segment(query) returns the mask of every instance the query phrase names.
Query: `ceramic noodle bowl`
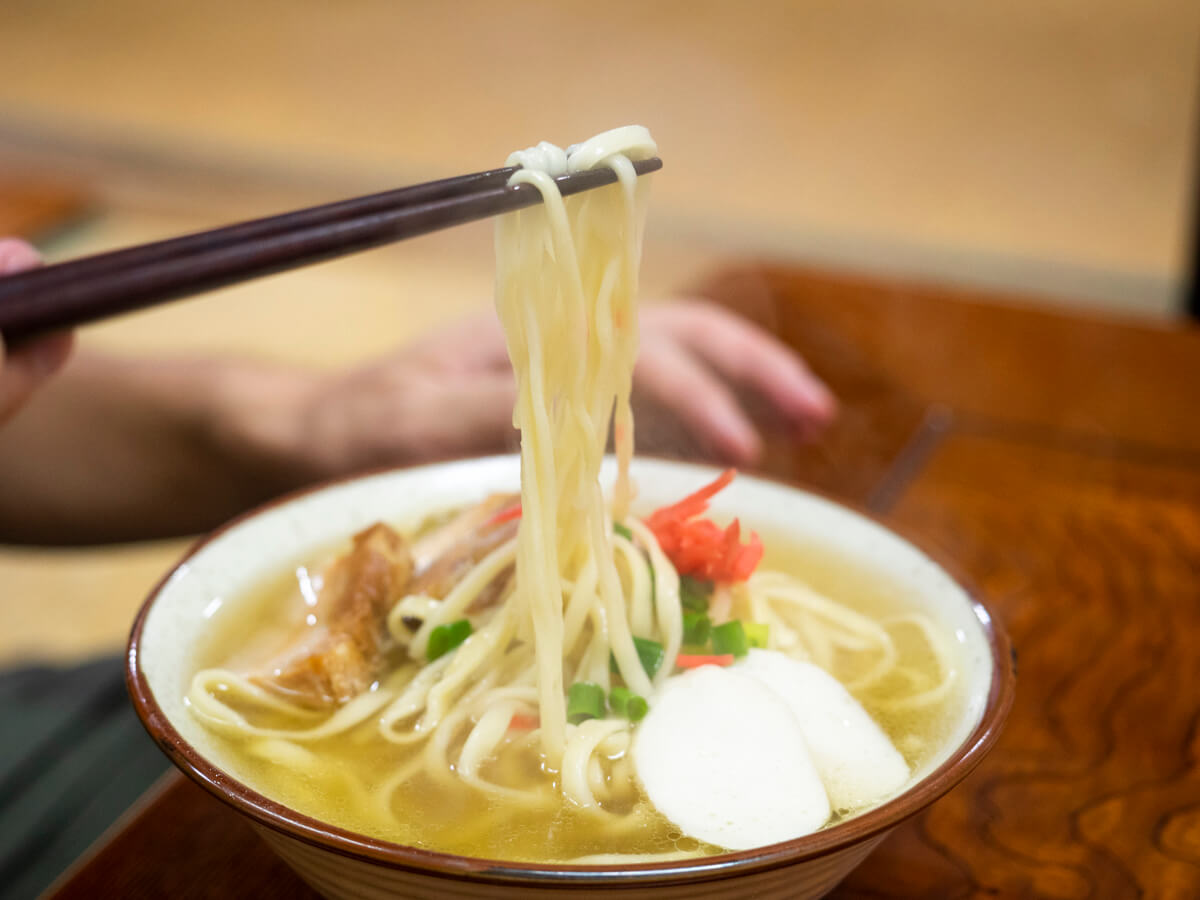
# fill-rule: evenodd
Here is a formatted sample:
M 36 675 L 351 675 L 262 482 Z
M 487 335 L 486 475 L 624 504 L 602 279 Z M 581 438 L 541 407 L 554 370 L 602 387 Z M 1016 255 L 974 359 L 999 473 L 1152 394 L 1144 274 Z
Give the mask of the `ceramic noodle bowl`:
M 994 742 L 1013 698 L 1014 676 L 1009 642 L 986 608 L 924 550 L 865 515 L 827 499 L 783 484 L 742 476 L 712 501 L 712 516 L 720 521 L 739 516 L 746 526 L 799 543 L 815 543 L 867 563 L 947 631 L 960 664 L 961 697 L 936 746 L 913 771 L 908 784 L 888 801 L 801 838 L 746 851 L 676 861 L 621 865 L 567 865 L 485 860 L 401 846 L 335 827 L 272 800 L 238 778 L 227 747 L 195 719 L 184 703 L 202 637 L 215 610 L 244 596 L 257 585 L 379 520 L 413 527 L 428 513 L 468 505 L 493 492 L 514 491 L 520 481 L 517 457 L 494 457 L 392 471 L 348 480 L 296 494 L 241 517 L 198 543 L 150 595 L 136 620 L 129 645 L 127 678 L 137 711 L 151 735 L 184 773 L 251 821 L 270 846 L 312 887 L 331 898 L 370 897 L 508 898 L 610 896 L 615 887 L 623 898 L 818 897 L 829 891 L 897 825 L 946 793 L 975 767 Z M 711 469 L 640 458 L 632 470 L 639 492 L 635 513 L 670 503 L 713 478 Z M 602 475 L 608 485 L 615 469 L 607 459 Z

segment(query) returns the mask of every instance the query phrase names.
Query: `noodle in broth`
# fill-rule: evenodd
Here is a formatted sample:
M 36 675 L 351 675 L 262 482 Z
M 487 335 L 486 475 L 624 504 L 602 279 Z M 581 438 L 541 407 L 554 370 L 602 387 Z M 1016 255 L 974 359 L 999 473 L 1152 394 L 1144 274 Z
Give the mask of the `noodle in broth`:
M 381 678 L 331 711 L 295 702 L 229 661 L 238 634 L 261 632 L 295 599 L 295 587 L 276 583 L 246 607 L 254 621 L 223 629 L 194 678 L 187 699 L 193 714 L 228 743 L 246 780 L 295 808 L 347 828 L 407 844 L 495 859 L 640 861 L 719 850 L 684 835 L 653 807 L 637 777 L 630 749 L 636 723 L 608 713 L 576 723 L 568 721 L 567 686 L 586 682 L 609 694 L 617 684 L 650 699 L 673 671 L 671 663 L 649 672 L 634 639 L 653 642 L 673 662 L 685 640 L 680 575 L 648 522 L 630 514 L 633 419 L 629 401 L 637 342 L 635 301 L 647 187 L 629 161 L 657 152 L 645 129 L 629 128 L 601 134 L 567 154 L 547 144 L 515 155 L 509 163 L 523 166 L 512 178 L 538 187 L 544 204 L 503 217 L 496 226 L 497 304 L 518 385 L 514 422 L 522 434 L 518 534 L 489 549 L 440 597 L 412 593 L 397 599 L 385 616 L 389 649 Z M 920 763 L 956 693 L 955 660 L 938 626 L 899 603 L 878 617 L 833 600 L 793 574 L 804 569 L 787 561 L 720 589 L 714 596 L 723 617 L 767 625 L 770 647 L 815 663 L 839 678 L 888 732 L 911 766 Z M 553 173 L 607 165 L 619 176 L 616 185 L 563 199 L 553 182 Z M 438 631 L 466 619 L 472 631 L 453 651 L 429 658 Z M 598 478 L 611 425 L 619 472 L 608 502 Z M 501 583 L 500 600 L 483 601 Z

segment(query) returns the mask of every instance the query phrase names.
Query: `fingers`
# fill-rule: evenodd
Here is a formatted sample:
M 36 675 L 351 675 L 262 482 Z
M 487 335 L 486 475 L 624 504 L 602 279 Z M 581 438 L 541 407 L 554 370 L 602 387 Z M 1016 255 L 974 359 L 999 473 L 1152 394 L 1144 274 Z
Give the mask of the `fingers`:
M 40 257 L 35 249 L 27 243 L 21 240 L 13 238 L 0 239 L 0 275 L 13 274 L 40 265 Z
M 659 340 L 640 355 L 635 372 L 637 386 L 674 415 L 695 435 L 703 437 L 722 458 L 737 464 L 749 464 L 757 459 L 761 451 L 761 440 L 751 421 L 727 386 L 679 345 L 669 340 Z
M 516 384 L 510 373 L 496 373 L 476 376 L 460 383 L 442 384 L 437 391 L 431 392 L 429 404 L 425 405 L 428 415 L 419 431 L 425 435 L 426 446 L 440 456 L 503 452 L 517 447 L 518 436 L 513 426 L 513 411 L 516 398 Z
M 23 345 L 6 353 L 0 345 L 0 423 L 14 414 L 40 384 L 62 368 L 70 353 L 73 343 L 73 336 L 70 332 L 55 334 Z
M 795 352 L 771 335 L 742 318 L 707 303 L 679 303 L 650 310 L 646 314 L 645 330 L 650 334 L 661 333 L 681 342 L 725 377 L 761 395 L 789 420 L 799 426 L 824 425 L 836 415 L 836 400 L 825 385 L 807 367 Z
M 38 386 L 62 367 L 70 353 L 73 342 L 71 333 L 60 333 L 23 344 L 19 348 L 6 350 L 0 337 L 0 423 L 12 415 Z M 40 258 L 36 250 L 26 242 L 12 238 L 0 239 L 0 276 L 12 274 L 40 265 Z
M 470 371 L 486 371 L 507 372 L 510 368 L 504 336 L 497 316 L 492 310 L 462 320 L 423 337 L 404 354 L 416 359 L 424 360 L 443 371 L 465 372 Z
M 375 466 L 420 463 L 450 457 L 512 450 L 516 445 L 516 435 L 511 424 L 516 385 L 510 373 L 444 373 L 413 365 L 384 363 L 326 381 L 299 412 L 307 442 L 305 453 L 312 469 L 322 477 L 340 475 Z

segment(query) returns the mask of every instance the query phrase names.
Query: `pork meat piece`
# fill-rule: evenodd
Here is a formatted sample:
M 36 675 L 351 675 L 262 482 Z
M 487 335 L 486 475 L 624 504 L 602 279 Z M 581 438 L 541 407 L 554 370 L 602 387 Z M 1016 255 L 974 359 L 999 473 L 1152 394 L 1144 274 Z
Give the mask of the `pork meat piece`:
M 318 623 L 302 641 L 272 661 L 255 680 L 304 706 L 321 709 L 342 704 L 368 689 L 382 672 L 390 640 L 385 621 L 393 605 L 409 591 L 413 570 L 412 553 L 403 537 L 385 524 L 375 524 L 354 536 L 350 551 L 336 560 L 326 571 L 318 602 Z

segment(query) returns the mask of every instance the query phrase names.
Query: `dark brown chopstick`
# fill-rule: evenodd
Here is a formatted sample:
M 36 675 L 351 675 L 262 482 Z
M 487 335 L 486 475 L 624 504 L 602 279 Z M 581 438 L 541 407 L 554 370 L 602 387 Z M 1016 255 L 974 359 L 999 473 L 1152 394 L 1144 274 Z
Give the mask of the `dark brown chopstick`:
M 42 333 L 70 327 L 442 229 L 534 205 L 542 198 L 532 185 L 505 185 L 514 169 L 499 169 L 437 181 L 319 206 L 75 260 L 0 279 L 0 334 L 10 345 Z M 570 195 L 614 182 L 617 176 L 608 168 L 557 177 L 560 193 Z M 633 163 L 639 176 L 662 168 L 661 159 L 655 158 Z
M 140 265 L 282 233 L 299 228 L 353 218 L 371 212 L 380 212 L 408 205 L 460 196 L 473 189 L 502 186 L 515 171 L 515 166 L 433 181 L 238 223 L 196 233 L 103 253 L 42 269 L 39 284 L 62 283 L 116 269 L 128 264 Z

